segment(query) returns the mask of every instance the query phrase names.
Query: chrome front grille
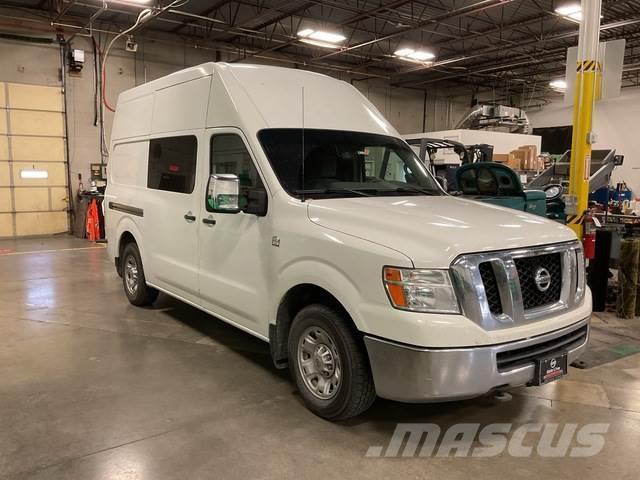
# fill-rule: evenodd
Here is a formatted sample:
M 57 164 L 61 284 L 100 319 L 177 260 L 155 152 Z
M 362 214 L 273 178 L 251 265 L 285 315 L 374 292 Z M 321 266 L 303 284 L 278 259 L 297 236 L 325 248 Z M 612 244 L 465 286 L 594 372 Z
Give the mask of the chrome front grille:
M 488 305 L 492 314 L 498 315 L 503 313 L 499 290 L 497 281 L 493 267 L 492 262 L 483 262 L 478 266 L 484 287 Z
M 495 330 L 536 321 L 573 308 L 581 301 L 584 290 L 584 262 L 580 242 L 570 242 L 559 244 L 503 251 L 464 255 L 457 258 L 452 265 L 452 269 L 455 286 L 465 315 L 487 330 Z
M 519 278 L 523 301 L 523 306 L 525 310 L 551 304 L 557 302 L 560 298 L 562 283 L 562 276 L 561 253 L 551 253 L 548 254 L 522 258 L 516 258 L 515 263 Z M 542 268 L 549 272 L 551 278 L 549 286 L 546 290 L 540 291 L 536 284 L 535 280 L 536 272 Z

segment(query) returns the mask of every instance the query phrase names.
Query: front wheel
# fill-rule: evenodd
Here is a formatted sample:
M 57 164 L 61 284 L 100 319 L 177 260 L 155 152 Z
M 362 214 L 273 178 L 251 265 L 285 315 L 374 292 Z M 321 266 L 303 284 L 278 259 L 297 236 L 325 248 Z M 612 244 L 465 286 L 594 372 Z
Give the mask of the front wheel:
M 144 306 L 151 305 L 156 299 L 158 295 L 158 290 L 147 285 L 141 258 L 138 247 L 135 243 L 130 243 L 125 246 L 122 256 L 122 274 L 123 284 L 125 293 L 130 303 L 137 306 Z
M 310 410 L 321 417 L 331 420 L 342 420 L 358 415 L 370 407 L 376 396 L 367 356 L 355 330 L 350 325 L 350 320 L 333 310 L 323 305 L 311 305 L 302 309 L 294 319 L 289 336 L 288 347 L 289 362 L 292 375 L 307 406 Z

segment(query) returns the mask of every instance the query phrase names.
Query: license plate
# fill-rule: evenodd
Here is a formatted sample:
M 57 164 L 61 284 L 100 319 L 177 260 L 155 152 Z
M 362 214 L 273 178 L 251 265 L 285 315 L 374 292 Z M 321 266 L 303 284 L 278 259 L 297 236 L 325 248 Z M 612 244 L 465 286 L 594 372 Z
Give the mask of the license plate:
M 537 375 L 536 373 L 536 385 L 543 385 L 554 381 L 566 375 L 567 374 L 568 366 L 567 353 L 560 355 L 544 358 L 537 361 L 536 366 Z

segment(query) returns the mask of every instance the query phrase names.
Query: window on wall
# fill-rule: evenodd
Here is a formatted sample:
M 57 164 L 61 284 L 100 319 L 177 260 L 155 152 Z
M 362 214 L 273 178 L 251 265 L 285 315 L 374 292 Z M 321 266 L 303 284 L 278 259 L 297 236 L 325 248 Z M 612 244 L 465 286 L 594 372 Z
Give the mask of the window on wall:
M 24 179 L 47 179 L 49 175 L 47 170 L 29 169 L 22 169 L 20 172 L 20 177 Z
M 153 189 L 182 193 L 192 193 L 194 188 L 196 171 L 197 141 L 196 136 L 181 136 L 156 139 L 151 140 L 149 146 L 149 155 L 147 187 Z
M 211 163 L 210 170 L 211 174 L 234 174 L 238 176 L 240 185 L 240 207 L 245 208 L 247 195 L 250 190 L 264 189 L 263 184 L 252 159 L 241 137 L 235 134 L 220 134 L 212 137 L 211 142 Z

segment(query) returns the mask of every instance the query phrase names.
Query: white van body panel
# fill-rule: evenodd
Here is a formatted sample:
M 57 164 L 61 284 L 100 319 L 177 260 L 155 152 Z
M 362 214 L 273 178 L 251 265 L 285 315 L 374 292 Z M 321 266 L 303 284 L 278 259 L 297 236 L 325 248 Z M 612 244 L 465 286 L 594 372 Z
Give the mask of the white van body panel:
M 416 268 L 448 268 L 456 257 L 464 253 L 503 250 L 575 240 L 575 234 L 563 225 L 539 216 L 484 203 L 448 196 L 433 197 L 418 196 L 406 198 L 390 197 L 367 198 L 363 197 L 309 201 L 309 217 L 314 223 L 363 238 L 368 238 L 378 243 L 398 249 L 412 258 Z
M 171 87 L 156 91 L 154 95 L 153 112 L 151 130 L 152 135 L 161 134 L 178 131 L 201 130 L 206 120 L 207 114 L 207 100 L 211 87 L 211 75 L 179 84 L 179 88 Z
M 262 339 L 268 339 L 284 297 L 296 287 L 307 284 L 323 288 L 343 306 L 358 330 L 371 339 L 382 339 L 415 348 L 457 349 L 524 341 L 584 322 L 591 312 L 590 292 L 575 309 L 508 328 L 486 329 L 462 314 L 417 313 L 392 308 L 382 280 L 383 267 L 448 269 L 460 255 L 576 241 L 573 232 L 562 225 L 520 212 L 446 196 L 359 197 L 301 201 L 288 194 L 279 182 L 258 140 L 258 131 L 267 128 L 303 128 L 364 132 L 400 138 L 398 133 L 364 96 L 349 84 L 319 74 L 267 66 L 209 63 L 172 74 L 122 93 L 118 100 L 110 148 L 109 181 L 105 198 L 109 258 L 119 259 L 122 234 L 132 233 L 140 249 L 148 284 L 202 309 Z M 205 191 L 210 170 L 210 145 L 213 134 L 234 133 L 242 138 L 269 196 L 267 215 L 210 213 L 205 209 Z M 148 143 L 158 138 L 193 135 L 198 143 L 194 191 L 189 194 L 147 189 Z M 216 221 L 215 226 L 202 223 L 204 218 Z
M 352 85 L 320 74 L 302 70 L 286 70 L 286 75 L 280 67 L 235 64 L 230 66 L 222 64 L 218 72 L 223 80 L 241 118 L 246 124 L 261 128 L 302 128 L 303 96 L 304 89 L 304 127 L 325 129 L 358 131 L 398 136 L 397 131 L 371 103 Z M 328 108 L 327 98 L 330 93 L 332 108 Z M 210 119 L 217 114 L 215 108 L 210 111 Z M 258 117 L 263 122 L 259 125 Z M 213 121 L 208 124 L 213 127 Z
M 141 97 L 135 98 L 127 102 L 119 103 L 115 116 L 112 131 L 112 142 L 119 140 L 146 136 L 150 134 L 152 121 L 153 109 L 153 96 L 148 95 Z

